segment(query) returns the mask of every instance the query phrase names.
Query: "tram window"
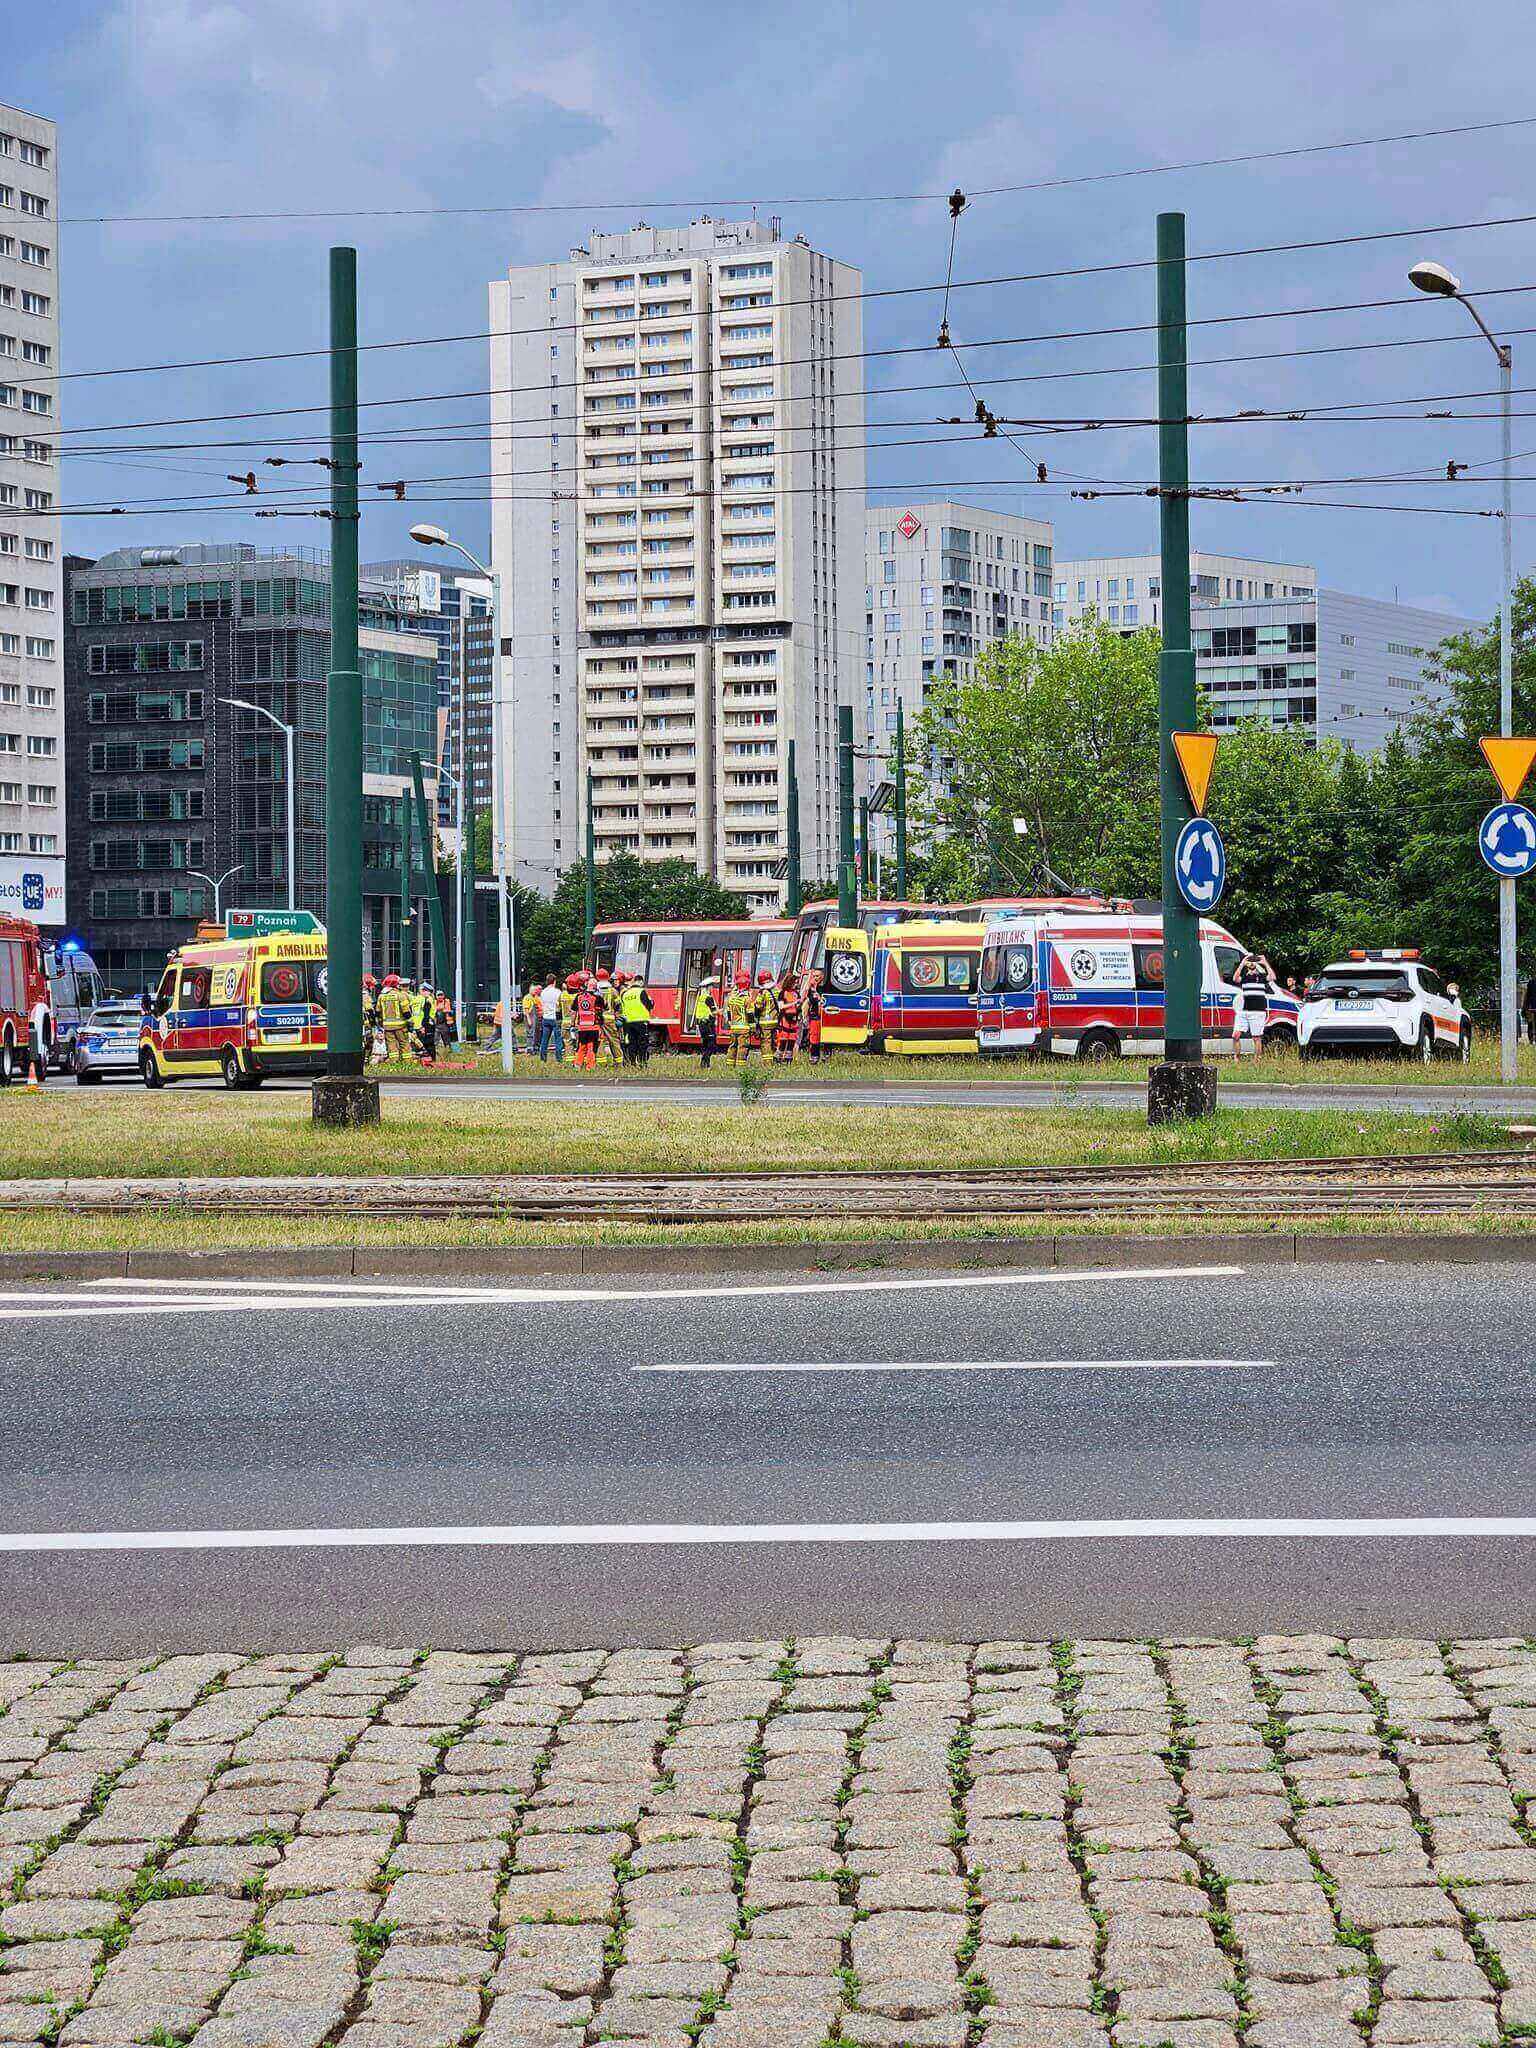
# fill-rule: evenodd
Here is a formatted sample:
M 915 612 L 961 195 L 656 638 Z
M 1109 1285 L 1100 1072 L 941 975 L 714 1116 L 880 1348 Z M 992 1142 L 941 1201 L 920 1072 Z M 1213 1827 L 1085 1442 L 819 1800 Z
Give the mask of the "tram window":
M 680 983 L 682 975 L 683 934 L 675 933 L 657 933 L 651 940 L 651 959 L 648 979 L 655 985 L 670 986 Z
M 645 976 L 648 936 L 642 933 L 620 933 L 617 937 L 614 959 L 614 968 L 629 977 Z
M 782 973 L 791 934 L 786 931 L 765 932 L 759 937 L 756 956 L 757 972 L 770 971 L 777 980 Z

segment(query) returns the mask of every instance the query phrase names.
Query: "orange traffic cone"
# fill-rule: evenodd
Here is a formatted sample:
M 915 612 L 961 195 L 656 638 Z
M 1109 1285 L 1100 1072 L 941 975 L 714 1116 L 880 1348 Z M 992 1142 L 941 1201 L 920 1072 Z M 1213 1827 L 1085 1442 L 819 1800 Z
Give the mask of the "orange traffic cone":
M 35 1064 L 29 1061 L 28 1070 L 27 1087 L 31 1090 L 36 1090 L 41 1086 Z

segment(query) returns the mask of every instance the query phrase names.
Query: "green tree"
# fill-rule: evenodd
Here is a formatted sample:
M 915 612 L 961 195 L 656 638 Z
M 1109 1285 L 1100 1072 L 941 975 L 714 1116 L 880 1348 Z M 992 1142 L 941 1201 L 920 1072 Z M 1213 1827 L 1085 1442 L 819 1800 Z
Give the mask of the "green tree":
M 973 681 L 941 680 L 908 731 L 914 834 L 928 893 L 979 893 L 1042 884 L 1045 864 L 1072 885 L 1132 896 L 1155 892 L 1158 877 L 1157 636 L 1149 631 L 1125 636 L 1091 618 L 1045 647 L 1015 639 L 995 644 L 978 657 Z M 1014 820 L 1026 820 L 1027 837 L 1016 836 Z
M 595 863 L 595 899 L 598 920 L 711 919 L 739 918 L 743 913 L 742 900 L 710 878 L 697 873 L 690 862 L 679 857 L 647 862 L 627 852 Z M 586 865 L 582 860 L 563 870 L 552 897 L 535 899 L 520 933 L 520 955 L 526 975 L 540 976 L 571 971 L 582 959 L 586 937 L 585 905 Z
M 1348 758 L 1335 743 L 1310 746 L 1299 727 L 1274 727 L 1256 720 L 1242 724 L 1222 737 L 1209 800 L 1228 852 L 1228 883 L 1219 911 L 1220 920 L 1248 945 L 1267 953 L 1279 973 L 1301 973 L 1314 964 L 1308 943 L 1319 879 L 1340 873 L 1344 833 L 1340 801 L 1341 763 Z

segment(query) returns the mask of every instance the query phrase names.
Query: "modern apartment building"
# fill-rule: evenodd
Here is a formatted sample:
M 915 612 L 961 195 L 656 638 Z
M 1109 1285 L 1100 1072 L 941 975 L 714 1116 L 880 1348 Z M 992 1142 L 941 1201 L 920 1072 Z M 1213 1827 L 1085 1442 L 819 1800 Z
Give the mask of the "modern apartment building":
M 1053 536 L 1050 524 L 951 499 L 867 508 L 865 516 L 865 744 L 873 750 L 888 749 L 896 726 L 896 706 L 901 703 L 909 720 L 920 709 L 935 677 L 971 678 L 977 657 L 992 643 L 1012 637 L 1048 645 L 1053 631 Z
M 57 148 L 54 122 L 0 105 L 0 912 L 22 913 L 47 926 L 65 922 L 62 567 L 58 494 L 58 399 Z
M 1319 587 L 1313 566 L 1191 554 L 1192 632 L 1199 686 L 1211 697 L 1211 723 L 1217 731 L 1254 717 L 1336 738 L 1356 752 L 1373 752 L 1437 694 L 1429 673 L 1432 651 L 1446 636 L 1466 630 L 1472 622 L 1452 614 Z M 1124 633 L 1162 624 L 1159 557 L 1145 556 L 1059 562 L 1055 579 L 1056 609 L 1065 623 L 1094 610 Z
M 456 816 L 457 763 L 456 664 L 465 642 L 460 623 L 469 617 L 488 621 L 492 590 L 488 579 L 434 561 L 408 557 L 363 564 L 359 573 L 371 592 L 393 602 L 401 629 L 429 634 L 436 645 L 438 701 L 445 728 L 439 757 L 446 771 L 439 794 L 439 822 L 446 827 Z M 487 690 L 478 709 L 488 720 L 489 695 Z
M 827 872 L 836 856 L 836 709 L 857 700 L 864 483 L 861 273 L 781 235 L 778 222 L 703 220 L 684 227 L 595 234 L 562 263 L 517 268 L 491 286 L 493 552 L 503 585 L 502 659 L 509 663 L 510 834 L 516 877 L 545 887 L 584 850 L 588 773 L 597 852 L 684 857 L 762 910 L 781 901 L 788 793 L 787 745 L 795 742 L 804 871 Z
M 69 825 L 66 909 L 111 986 L 132 991 L 152 982 L 170 951 L 214 908 L 211 882 L 225 876 L 220 904 L 287 905 L 287 804 L 294 793 L 297 905 L 325 915 L 325 682 L 330 656 L 328 559 L 321 551 L 219 544 L 114 551 L 96 562 L 68 561 L 65 696 Z M 430 815 L 439 722 L 435 648 L 422 634 L 402 632 L 385 592 L 364 584 L 359 639 L 364 691 L 364 959 L 374 968 L 424 963 L 428 921 L 413 889 L 409 925 L 401 917 L 402 805 L 411 787 L 411 755 L 421 753 Z M 235 698 L 262 706 L 294 729 L 295 793 L 287 788 L 285 735 L 259 714 L 228 703 Z

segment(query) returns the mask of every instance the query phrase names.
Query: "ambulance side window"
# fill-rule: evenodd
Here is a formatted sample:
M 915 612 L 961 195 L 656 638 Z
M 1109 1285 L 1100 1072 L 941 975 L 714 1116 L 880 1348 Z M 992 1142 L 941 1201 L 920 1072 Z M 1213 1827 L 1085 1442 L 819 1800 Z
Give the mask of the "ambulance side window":
M 1161 943 L 1138 944 L 1134 948 L 1135 983 L 1139 990 L 1161 992 L 1164 986 L 1164 952 Z
M 176 970 L 171 968 L 166 970 L 158 987 L 153 1003 L 154 1015 L 163 1016 L 172 1010 L 176 978 Z
M 210 969 L 200 966 L 182 970 L 178 1005 L 180 1009 L 200 1010 L 208 1007 L 211 982 Z
M 1244 956 L 1241 948 L 1234 945 L 1217 944 L 1213 949 L 1217 978 L 1222 984 L 1233 985 L 1236 970 Z

